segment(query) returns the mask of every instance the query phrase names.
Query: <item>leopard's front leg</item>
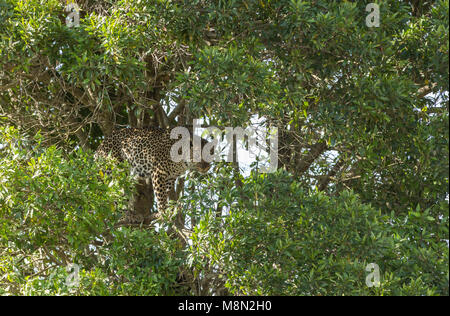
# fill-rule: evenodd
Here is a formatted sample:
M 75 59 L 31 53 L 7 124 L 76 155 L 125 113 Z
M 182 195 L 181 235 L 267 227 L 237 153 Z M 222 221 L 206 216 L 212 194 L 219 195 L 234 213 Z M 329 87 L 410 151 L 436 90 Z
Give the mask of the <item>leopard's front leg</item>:
M 152 183 L 154 192 L 157 200 L 157 204 L 158 212 L 164 211 L 166 208 L 170 190 L 173 186 L 176 179 L 170 178 L 167 174 L 163 173 L 153 172 L 152 175 Z

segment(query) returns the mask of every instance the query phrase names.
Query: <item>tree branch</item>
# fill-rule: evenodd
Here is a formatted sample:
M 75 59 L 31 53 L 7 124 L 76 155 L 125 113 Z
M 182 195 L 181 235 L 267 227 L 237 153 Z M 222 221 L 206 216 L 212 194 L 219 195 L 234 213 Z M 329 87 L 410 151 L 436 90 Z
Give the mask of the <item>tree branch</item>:
M 176 107 L 168 116 L 169 121 L 173 121 L 183 110 L 185 106 L 185 100 L 183 99 L 181 99 Z
M 297 166 L 295 171 L 299 174 L 301 174 L 308 170 L 309 168 L 318 157 L 328 148 L 325 141 L 321 141 L 311 146 L 310 151 L 306 156 L 298 162 Z
M 325 190 L 330 182 L 334 177 L 341 169 L 344 164 L 344 160 L 343 159 L 339 159 L 338 161 L 333 167 L 327 175 L 321 178 L 318 182 L 318 190 L 321 191 Z

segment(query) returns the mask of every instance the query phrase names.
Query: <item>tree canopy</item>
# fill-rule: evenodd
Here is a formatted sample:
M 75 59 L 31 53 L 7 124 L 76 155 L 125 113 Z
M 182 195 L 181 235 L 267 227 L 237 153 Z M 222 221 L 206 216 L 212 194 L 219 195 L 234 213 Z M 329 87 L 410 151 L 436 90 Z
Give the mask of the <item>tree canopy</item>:
M 449 1 L 383 0 L 373 1 L 379 10 L 379 26 L 367 23 L 369 1 L 233 0 L 127 0 L 75 1 L 80 10 L 67 11 L 68 2 L 53 0 L 0 0 L 0 294 L 172 295 L 448 295 L 449 81 Z M 92 152 L 115 128 L 158 126 L 165 129 L 192 124 L 194 119 L 202 119 L 205 126 L 246 128 L 256 123 L 278 128 L 278 171 L 263 175 L 254 165 L 245 173 L 239 163 L 217 162 L 205 177 L 187 175 L 173 190 L 174 201 L 156 225 L 119 225 L 120 210 L 128 209 L 145 215 L 155 211 L 151 185 L 129 178 L 126 166 L 94 161 Z M 379 270 L 381 283 L 369 287 L 367 266 L 373 262 Z M 79 267 L 76 286 L 66 280 L 75 272 L 67 267 L 73 263 Z M 101 172 L 106 166 L 112 171 L 106 175 Z

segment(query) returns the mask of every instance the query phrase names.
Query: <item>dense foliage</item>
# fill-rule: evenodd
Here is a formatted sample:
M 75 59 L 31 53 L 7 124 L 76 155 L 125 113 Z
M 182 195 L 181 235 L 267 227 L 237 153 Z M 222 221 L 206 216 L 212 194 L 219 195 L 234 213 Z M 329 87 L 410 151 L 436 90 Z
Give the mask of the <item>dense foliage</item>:
M 448 71 L 449 1 L 379 0 L 380 27 L 369 27 L 366 23 L 368 1 L 234 0 L 209 1 L 159 0 L 78 0 L 80 18 L 78 26 L 67 25 L 66 0 L 0 0 L 0 294 L 163 295 L 193 294 L 260 295 L 448 295 L 449 128 Z M 151 214 L 154 209 L 152 187 L 129 178 L 125 166 L 117 166 L 109 161 L 94 162 L 91 151 L 115 128 L 157 126 L 164 128 L 190 124 L 194 118 L 203 118 L 204 125 L 246 127 L 258 122 L 279 128 L 278 172 L 262 175 L 254 166 L 243 171 L 239 163 L 217 163 L 206 176 L 190 175 L 173 189 L 179 199 L 153 224 L 124 225 L 120 220 L 123 211 Z M 380 285 L 366 282 L 372 270 L 365 270 L 373 262 L 379 269 Z
M 151 230 L 137 230 L 120 227 L 120 210 L 127 207 L 127 197 L 131 193 L 132 183 L 122 168 L 118 168 L 111 162 L 105 161 L 100 165 L 94 162 L 92 154 L 78 150 L 67 154 L 53 146 L 43 149 L 40 145 L 40 136 L 36 137 L 37 141 L 25 142 L 13 128 L 0 131 L 4 145 L 1 152 L 0 224 L 1 252 L 2 294 L 66 294 L 70 293 L 87 294 L 152 294 L 170 293 L 170 289 L 177 276 L 177 261 L 172 252 L 176 253 L 173 243 L 164 232 L 158 233 Z M 79 287 L 71 288 L 66 280 L 72 272 L 79 274 Z M 105 174 L 100 170 L 109 170 Z
M 191 208 L 207 210 L 200 220 L 193 235 L 192 257 L 199 272 L 211 264 L 220 271 L 226 286 L 232 294 L 257 295 L 367 295 L 372 294 L 395 295 L 423 295 L 448 293 L 448 244 L 444 241 L 448 235 L 448 204 L 443 203 L 434 209 L 423 212 L 413 211 L 400 217 L 383 213 L 371 206 L 363 203 L 353 192 L 344 191 L 338 196 L 331 198 L 319 192 L 304 191 L 300 183 L 291 180 L 290 176 L 282 172 L 268 175 L 253 175 L 246 179 L 239 190 L 228 188 L 222 180 L 214 180 L 209 184 L 210 190 L 201 190 L 202 194 L 188 197 L 188 203 L 201 203 L 203 207 Z M 377 263 L 380 268 L 382 281 L 380 288 L 368 288 L 365 282 L 368 275 L 365 269 L 369 263 Z M 229 205 L 227 216 L 217 217 L 217 205 Z M 217 193 L 216 187 L 225 189 Z M 439 218 L 434 214 L 446 214 Z

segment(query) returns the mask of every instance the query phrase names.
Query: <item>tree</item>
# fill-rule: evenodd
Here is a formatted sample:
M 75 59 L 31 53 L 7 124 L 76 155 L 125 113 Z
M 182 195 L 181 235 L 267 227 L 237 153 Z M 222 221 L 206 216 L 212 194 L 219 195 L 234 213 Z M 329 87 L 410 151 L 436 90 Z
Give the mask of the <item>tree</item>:
M 275 174 L 243 176 L 238 164 L 218 163 L 209 177 L 180 181 L 173 193 L 176 202 L 159 229 L 108 228 L 119 235 L 98 246 L 114 257 L 114 243 L 125 242 L 121 234 L 132 234 L 137 246 L 154 239 L 160 243 L 154 251 L 160 255 L 171 277 L 153 280 L 154 288 L 135 287 L 128 277 L 120 291 L 119 260 L 101 269 L 94 259 L 87 267 L 86 278 L 110 280 L 100 291 L 89 287 L 79 293 L 128 293 L 263 294 L 448 294 L 448 150 L 448 9 L 449 1 L 378 1 L 380 27 L 370 27 L 366 23 L 368 1 L 180 1 L 77 1 L 80 17 L 78 26 L 66 25 L 65 1 L 0 1 L 0 119 L 4 126 L 14 126 L 31 144 L 35 134 L 41 133 L 40 143 L 27 148 L 38 148 L 56 171 L 62 155 L 89 180 L 88 191 L 104 185 L 94 179 L 94 169 L 85 169 L 77 161 L 87 156 L 71 156 L 74 149 L 92 150 L 115 128 L 157 126 L 165 128 L 191 124 L 194 118 L 203 118 L 206 126 L 250 126 L 255 117 L 279 129 L 279 170 Z M 115 207 L 149 215 L 154 201 L 151 186 L 144 182 L 134 183 L 134 200 L 126 207 L 115 186 L 102 196 L 92 195 L 95 205 L 78 205 L 83 209 L 90 209 L 89 221 L 102 214 L 115 224 L 108 202 L 116 201 Z M 40 275 L 50 275 L 52 256 L 60 278 L 65 274 L 61 257 L 73 252 L 75 244 L 60 245 L 57 237 L 52 244 L 55 250 L 45 253 L 42 242 L 34 238 L 27 247 L 20 243 L 14 246 L 29 262 L 32 251 L 42 251 L 44 265 L 22 274 L 24 279 L 8 281 L 21 294 L 27 278 L 38 281 Z M 4 141 L 1 182 L 13 171 L 33 182 L 28 158 L 39 159 L 40 155 L 15 154 L 11 142 Z M 0 197 L 2 210 L 17 220 L 26 220 L 34 206 L 20 205 L 22 182 L 13 183 Z M 378 263 L 383 279 L 379 289 L 364 286 L 366 264 Z M 7 254 L 11 235 L 20 234 L 18 221 L 14 229 L 3 232 L 4 272 L 20 265 Z M 137 252 L 134 261 L 122 264 L 136 267 L 156 267 L 149 254 Z M 88 247 L 103 232 L 86 230 L 86 236 L 73 240 Z M 173 229 L 190 241 L 174 239 L 164 233 Z M 177 276 L 188 288 L 171 286 Z M 43 215 L 50 206 L 38 200 Z M 37 293 L 49 285 L 34 283 Z M 40 230 L 46 221 L 34 223 L 33 229 Z M 322 231 L 326 237 L 322 244 L 317 232 Z M 8 160 L 23 161 L 14 168 Z M 250 249 L 253 256 L 242 254 L 242 249 Z M 57 220 L 51 230 L 62 229 Z M 52 193 L 44 191 L 56 201 L 61 200 Z M 4 135 L 19 133 L 14 129 Z

